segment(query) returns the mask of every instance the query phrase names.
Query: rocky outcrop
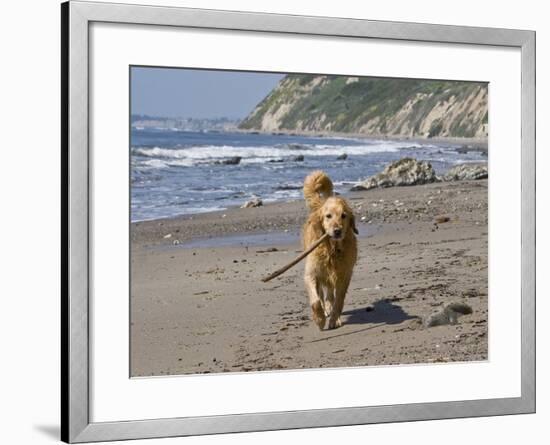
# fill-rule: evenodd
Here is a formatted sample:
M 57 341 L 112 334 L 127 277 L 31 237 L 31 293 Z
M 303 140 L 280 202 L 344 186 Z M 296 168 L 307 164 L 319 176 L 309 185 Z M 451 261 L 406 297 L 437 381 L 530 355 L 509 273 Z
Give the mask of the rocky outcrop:
M 412 158 L 403 158 L 387 166 L 382 172 L 368 178 L 362 182 L 352 187 L 351 191 L 367 190 L 379 187 L 406 186 L 425 184 L 439 181 L 431 164 L 424 161 L 418 161 Z
M 461 164 L 452 168 L 443 176 L 443 180 L 447 181 L 468 180 L 475 180 L 484 179 L 488 178 L 488 168 L 487 164 Z
M 252 131 L 279 133 L 289 132 L 304 133 L 352 133 L 375 137 L 385 136 L 429 138 L 434 137 L 455 137 L 486 138 L 488 133 L 488 88 L 486 83 L 430 80 L 292 74 L 284 77 L 265 99 L 240 123 L 239 128 Z

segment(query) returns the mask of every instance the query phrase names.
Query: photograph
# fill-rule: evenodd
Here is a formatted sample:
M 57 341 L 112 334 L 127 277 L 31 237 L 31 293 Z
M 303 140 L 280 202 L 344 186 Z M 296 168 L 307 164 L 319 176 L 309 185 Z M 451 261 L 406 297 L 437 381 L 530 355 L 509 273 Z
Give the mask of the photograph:
M 488 361 L 488 193 L 489 83 L 472 81 L 358 76 L 344 74 L 265 72 L 134 65 L 129 67 L 129 130 L 130 326 L 130 377 L 138 377 L 384 366 Z

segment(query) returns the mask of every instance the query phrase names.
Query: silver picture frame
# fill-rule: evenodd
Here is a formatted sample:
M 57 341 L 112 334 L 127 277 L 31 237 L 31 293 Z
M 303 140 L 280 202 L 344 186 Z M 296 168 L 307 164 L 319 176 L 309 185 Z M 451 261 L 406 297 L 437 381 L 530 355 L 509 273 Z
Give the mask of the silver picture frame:
M 61 411 L 61 439 L 70 443 L 149 438 L 366 424 L 387 422 L 535 413 L 535 35 L 533 31 L 333 18 L 283 15 L 71 1 L 61 4 L 62 42 L 62 157 L 62 248 Z M 473 400 L 381 406 L 325 409 L 200 417 L 186 417 L 114 422 L 90 422 L 89 289 L 90 285 L 89 151 L 88 147 L 89 105 L 88 99 L 89 27 L 94 22 L 102 22 L 242 31 L 447 43 L 454 43 L 519 48 L 521 52 L 521 289 L 521 396 L 516 398 Z

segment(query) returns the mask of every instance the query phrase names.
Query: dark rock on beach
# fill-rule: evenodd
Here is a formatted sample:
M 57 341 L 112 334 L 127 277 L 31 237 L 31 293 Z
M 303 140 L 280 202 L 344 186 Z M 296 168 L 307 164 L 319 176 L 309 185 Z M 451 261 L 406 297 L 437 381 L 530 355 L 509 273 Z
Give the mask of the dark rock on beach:
M 307 147 L 304 146 L 304 145 L 296 143 L 291 143 L 287 145 L 288 148 L 294 150 L 299 150 Z
M 340 155 L 335 159 L 340 160 L 346 160 L 348 157 L 349 156 L 345 153 L 344 153 Z
M 487 153 L 487 146 L 485 145 L 465 145 L 455 149 L 456 152 L 460 154 L 466 154 L 472 152 L 478 152 L 482 154 L 482 155 L 486 155 Z
M 304 160 L 304 155 L 296 155 L 286 159 L 293 162 L 303 162 Z M 277 159 L 271 159 L 267 162 L 272 163 L 281 163 L 285 162 L 285 159 L 279 158 L 275 158 Z
M 453 325 L 458 323 L 458 318 L 462 315 L 468 315 L 473 313 L 472 307 L 464 303 L 451 303 L 447 305 L 440 311 L 431 315 L 424 320 L 424 326 L 429 327 L 440 326 L 449 324 Z
M 254 198 L 248 201 L 241 206 L 241 208 L 250 208 L 263 206 L 263 201 L 258 197 L 254 197 Z
M 234 157 L 233 157 L 225 159 L 218 161 L 214 162 L 217 164 L 226 165 L 238 165 L 240 162 L 242 158 L 240 156 L 236 156 Z

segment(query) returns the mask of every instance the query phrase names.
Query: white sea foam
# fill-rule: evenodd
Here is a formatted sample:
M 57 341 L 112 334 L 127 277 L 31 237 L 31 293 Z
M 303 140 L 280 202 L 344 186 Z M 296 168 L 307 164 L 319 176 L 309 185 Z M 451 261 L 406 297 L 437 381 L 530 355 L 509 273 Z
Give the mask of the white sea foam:
M 225 158 L 240 157 L 243 164 L 265 163 L 271 160 L 287 159 L 300 155 L 309 157 L 349 155 L 366 155 L 374 153 L 395 152 L 399 150 L 399 146 L 395 143 L 389 142 L 382 142 L 377 144 L 361 145 L 306 145 L 289 147 L 285 146 L 253 146 L 249 147 L 231 146 L 217 146 L 211 145 L 182 148 L 144 147 L 133 148 L 133 154 L 154 159 L 142 163 L 151 167 L 162 168 L 168 166 L 191 166 L 202 163 L 215 162 Z
M 487 160 L 485 159 L 459 159 L 451 161 L 454 164 L 462 164 L 471 163 L 480 164 L 487 163 Z

